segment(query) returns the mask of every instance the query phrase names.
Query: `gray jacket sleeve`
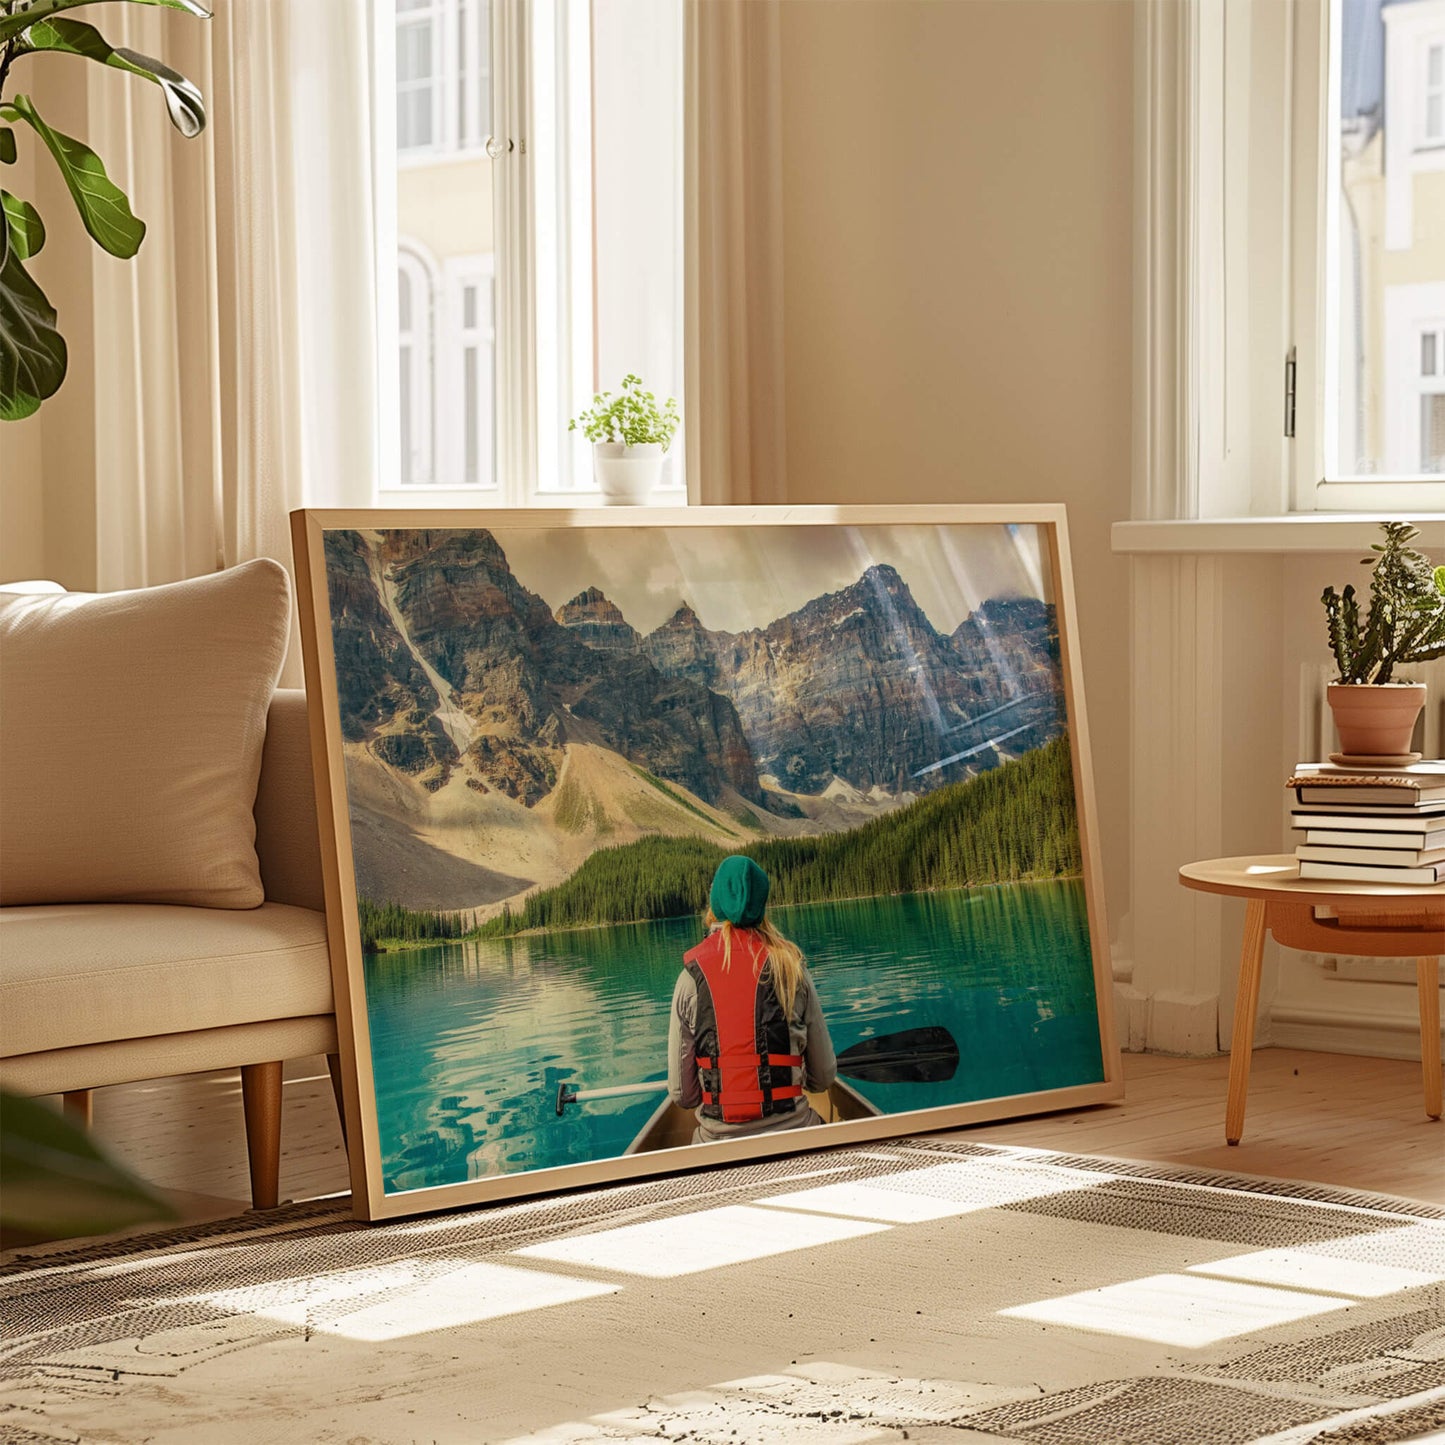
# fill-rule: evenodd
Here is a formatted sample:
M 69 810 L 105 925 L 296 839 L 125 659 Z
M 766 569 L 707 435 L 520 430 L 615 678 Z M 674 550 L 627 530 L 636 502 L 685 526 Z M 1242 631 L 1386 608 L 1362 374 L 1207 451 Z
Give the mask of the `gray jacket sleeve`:
M 822 1013 L 817 993 L 810 975 L 805 968 L 799 993 L 807 991 L 803 1019 L 807 1040 L 804 1056 L 804 1088 L 814 1093 L 826 1091 L 837 1077 L 836 1057 L 827 1025 Z
M 674 991 L 669 1017 L 668 1060 L 668 1088 L 673 1101 L 686 1109 L 694 1109 L 702 1103 L 702 1089 L 696 1065 L 695 1050 L 696 1006 L 696 985 L 691 975 L 684 969 L 679 975 Z

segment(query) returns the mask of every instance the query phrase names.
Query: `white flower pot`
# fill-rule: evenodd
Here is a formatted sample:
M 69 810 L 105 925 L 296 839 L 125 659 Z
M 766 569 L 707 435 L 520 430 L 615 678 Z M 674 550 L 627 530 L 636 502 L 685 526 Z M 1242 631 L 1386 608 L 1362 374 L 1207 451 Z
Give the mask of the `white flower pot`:
M 665 459 L 665 448 L 659 443 L 629 445 L 618 442 L 598 442 L 593 444 L 594 471 L 605 505 L 643 505 L 659 482 Z

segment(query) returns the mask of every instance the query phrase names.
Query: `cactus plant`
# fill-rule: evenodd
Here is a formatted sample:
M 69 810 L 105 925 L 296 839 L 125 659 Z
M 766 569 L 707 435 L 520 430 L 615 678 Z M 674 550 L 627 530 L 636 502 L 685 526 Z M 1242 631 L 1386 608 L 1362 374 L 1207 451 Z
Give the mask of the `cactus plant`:
M 1339 594 L 1332 585 L 1325 588 L 1321 599 L 1326 612 L 1329 642 L 1342 684 L 1386 684 L 1394 681 L 1395 668 L 1445 656 L 1445 566 L 1433 567 L 1429 559 L 1409 545 L 1418 534 L 1417 528 L 1402 522 L 1383 522 L 1384 543 L 1371 546 L 1375 556 L 1362 559 L 1362 565 L 1372 566 L 1368 606 L 1363 616 L 1354 586 L 1347 584 Z

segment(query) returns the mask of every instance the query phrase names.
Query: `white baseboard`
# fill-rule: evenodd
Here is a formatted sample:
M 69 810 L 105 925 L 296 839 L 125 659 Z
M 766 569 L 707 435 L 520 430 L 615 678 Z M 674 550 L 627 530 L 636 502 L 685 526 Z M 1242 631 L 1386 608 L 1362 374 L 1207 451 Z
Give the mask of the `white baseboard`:
M 1335 1010 L 1316 1007 L 1276 1005 L 1271 1014 L 1270 1040 L 1275 1046 L 1317 1051 L 1409 1060 L 1420 1060 L 1419 1016 L 1391 1013 Z

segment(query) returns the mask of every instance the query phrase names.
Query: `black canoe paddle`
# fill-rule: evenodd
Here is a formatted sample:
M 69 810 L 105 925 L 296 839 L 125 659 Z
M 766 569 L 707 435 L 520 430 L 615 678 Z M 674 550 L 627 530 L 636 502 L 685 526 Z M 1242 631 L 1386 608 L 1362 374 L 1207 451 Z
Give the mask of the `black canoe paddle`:
M 941 1026 L 922 1026 L 863 1040 L 837 1056 L 837 1071 L 841 1075 L 864 1082 L 883 1083 L 944 1083 L 954 1077 L 960 1058 L 958 1046 L 950 1032 Z M 559 1083 L 556 1100 L 556 1114 L 562 1116 L 568 1104 L 585 1100 L 661 1091 L 667 1087 L 665 1079 L 636 1084 L 581 1090 L 570 1082 Z
M 960 1060 L 958 1045 L 949 1031 L 941 1026 L 923 1026 L 863 1040 L 837 1055 L 838 1074 L 860 1081 L 878 1083 L 927 1083 L 946 1082 L 954 1077 Z

